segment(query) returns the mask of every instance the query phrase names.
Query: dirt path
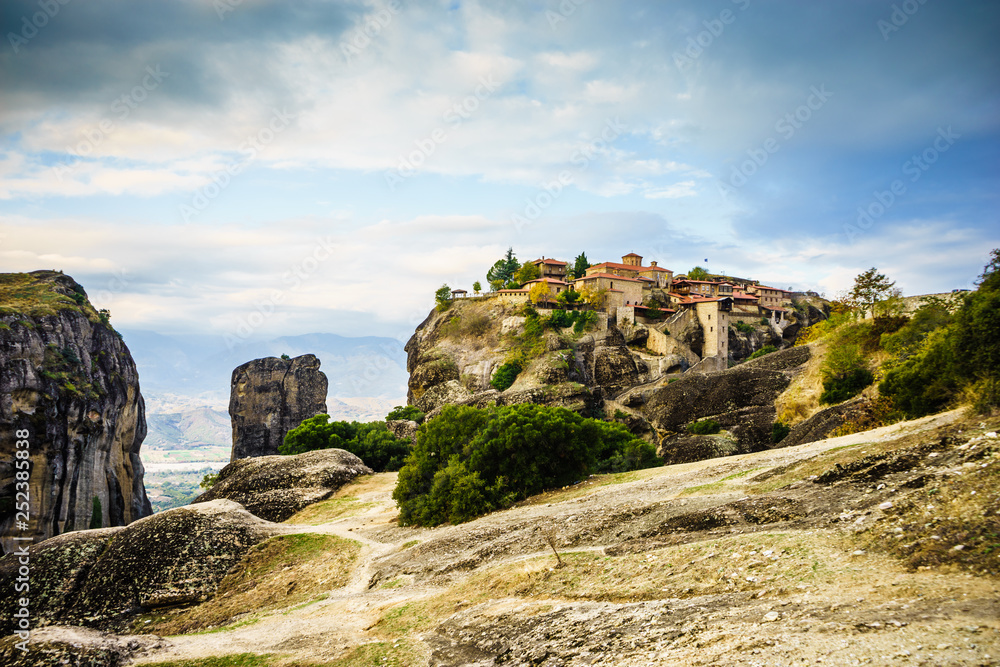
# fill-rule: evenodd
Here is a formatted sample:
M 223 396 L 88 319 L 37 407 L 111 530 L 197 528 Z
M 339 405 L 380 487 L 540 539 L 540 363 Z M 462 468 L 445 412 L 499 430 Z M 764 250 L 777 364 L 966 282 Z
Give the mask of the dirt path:
M 388 609 L 462 597 L 433 630 L 403 631 L 372 664 L 487 665 L 503 646 L 510 664 L 542 664 L 550 654 L 554 664 L 709 664 L 788 665 L 807 657 L 810 664 L 1000 665 L 1000 591 L 995 580 L 956 571 L 907 571 L 898 560 L 849 547 L 843 523 L 830 522 L 836 516 L 867 517 L 858 507 L 872 502 L 869 488 L 807 486 L 791 503 L 790 515 L 775 522 L 722 524 L 698 534 L 664 532 L 663 527 L 683 514 L 746 506 L 747 480 L 844 447 L 884 444 L 954 427 L 962 415 L 953 411 L 902 425 L 798 446 L 631 473 L 608 486 L 606 477 L 542 495 L 523 505 L 458 526 L 423 529 L 398 528 L 391 494 L 396 475 L 377 475 L 347 491 L 364 509 L 316 525 L 286 524 L 285 531 L 336 535 L 362 544 L 357 566 L 348 584 L 309 606 L 261 614 L 256 623 L 212 634 L 173 636 L 140 663 L 244 653 L 268 653 L 321 664 L 336 660 L 355 647 L 380 640 L 371 630 Z M 557 527 L 565 568 L 559 569 L 539 530 L 545 524 Z M 394 654 L 398 641 L 418 649 Z M 800 502 L 811 511 L 796 514 L 794 504 Z

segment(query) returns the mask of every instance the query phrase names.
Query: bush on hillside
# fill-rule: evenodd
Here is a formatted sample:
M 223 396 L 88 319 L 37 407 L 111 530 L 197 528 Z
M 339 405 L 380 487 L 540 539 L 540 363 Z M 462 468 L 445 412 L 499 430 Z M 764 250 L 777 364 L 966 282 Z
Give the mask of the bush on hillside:
M 382 421 L 366 423 L 339 421 L 329 421 L 329 415 L 321 414 L 305 420 L 286 435 L 283 443 L 279 447 L 279 454 L 292 455 L 320 449 L 334 448 L 343 449 L 356 455 L 371 469 L 378 472 L 399 470 L 410 449 L 410 442 L 396 438 Z
M 522 404 L 496 408 L 480 409 L 467 406 L 445 406 L 439 416 L 422 426 L 418 433 L 417 442 L 400 473 L 393 496 L 400 508 L 400 524 L 432 526 L 446 522 L 460 523 L 492 511 L 504 508 L 546 489 L 575 483 L 596 472 L 638 469 L 659 464 L 653 446 L 635 437 L 622 425 L 584 418 L 564 408 Z
M 760 349 L 753 352 L 748 358 L 748 360 L 752 360 L 771 353 L 777 351 L 777 347 L 770 345 L 766 345 Z
M 933 413 L 967 399 L 978 412 L 985 412 L 1000 405 L 1000 305 L 1000 250 L 993 249 L 989 263 L 985 268 L 976 291 L 965 295 L 955 315 L 947 314 L 947 304 L 931 303 L 915 315 L 911 323 L 886 339 L 887 350 L 891 345 L 896 355 L 880 385 L 881 394 L 893 397 L 896 406 L 911 418 Z
M 712 419 L 706 419 L 694 423 L 688 426 L 689 433 L 690 432 L 697 435 L 710 435 L 718 433 L 721 429 L 720 423 Z
M 772 426 L 771 441 L 776 444 L 782 441 L 791 431 L 791 427 L 779 421 L 775 421 Z
M 490 381 L 491 386 L 500 392 L 504 391 L 512 385 L 521 371 L 521 367 L 516 361 L 499 366 L 494 373 Z

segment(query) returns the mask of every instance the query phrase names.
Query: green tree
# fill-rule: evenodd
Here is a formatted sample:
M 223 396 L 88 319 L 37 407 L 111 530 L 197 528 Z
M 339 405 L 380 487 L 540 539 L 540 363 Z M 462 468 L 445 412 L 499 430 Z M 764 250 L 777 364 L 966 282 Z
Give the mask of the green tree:
M 566 409 L 531 404 L 486 409 L 449 405 L 419 431 L 417 442 L 400 473 L 393 496 L 400 508 L 400 524 L 405 525 L 435 525 L 445 522 L 459 523 L 493 510 L 504 508 L 545 489 L 570 484 L 602 470 L 633 469 L 659 464 L 653 446 L 635 437 L 623 425 L 584 418 Z
M 442 312 L 446 310 L 450 307 L 452 299 L 451 290 L 447 284 L 443 284 L 435 293 L 435 300 L 437 305 L 437 309 Z
M 690 270 L 687 274 L 687 278 L 691 280 L 700 280 L 702 281 L 709 280 L 710 275 L 705 268 L 697 266 Z
M 873 267 L 860 274 L 856 278 L 853 286 L 849 293 L 851 300 L 859 306 L 862 318 L 869 310 L 874 318 L 876 314 L 876 306 L 883 300 L 892 295 L 895 282 L 889 280 L 884 274 L 879 274 L 877 268 Z
M 566 307 L 574 305 L 581 297 L 581 293 L 571 288 L 569 288 L 560 292 L 556 296 L 556 301 L 561 306 Z
M 475 294 L 479 294 L 481 292 L 482 288 L 481 284 L 478 280 L 473 283 L 473 289 Z
M 581 278 L 586 274 L 586 270 L 591 266 L 586 256 L 585 252 L 581 252 L 581 254 L 576 257 L 573 265 L 569 272 L 574 278 Z
M 92 504 L 92 514 L 89 525 L 89 529 L 98 529 L 103 527 L 103 521 L 102 506 L 98 496 L 94 496 Z
M 508 248 L 505 256 L 496 262 L 487 273 L 487 280 L 493 290 L 506 288 L 512 286 L 514 281 L 514 274 L 519 270 L 521 266 L 514 254 L 512 248 Z
M 409 406 L 396 406 L 386 416 L 386 421 L 403 420 L 415 421 L 420 424 L 423 421 L 425 414 L 416 407 L 407 405 Z
M 376 472 L 399 470 L 410 448 L 410 442 L 395 438 L 388 429 L 384 421 L 365 423 L 338 421 L 329 421 L 329 415 L 320 414 L 303 421 L 300 425 L 288 433 L 279 449 L 280 454 L 292 455 L 322 449 L 334 448 L 343 449 L 356 455 Z
M 530 281 L 541 277 L 541 272 L 538 266 L 531 262 L 525 262 L 518 270 L 513 277 L 513 281 L 521 285 Z

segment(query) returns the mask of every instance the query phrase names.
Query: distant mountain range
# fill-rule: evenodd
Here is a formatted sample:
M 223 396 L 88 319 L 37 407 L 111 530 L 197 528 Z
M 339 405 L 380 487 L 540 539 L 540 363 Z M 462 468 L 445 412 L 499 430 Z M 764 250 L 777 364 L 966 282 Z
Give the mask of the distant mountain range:
M 230 350 L 221 336 L 166 335 L 151 331 L 126 329 L 120 331 L 138 367 L 140 387 L 146 400 L 148 433 L 145 444 L 158 449 L 179 449 L 207 444 L 231 444 L 231 429 L 227 410 L 232 372 L 237 366 L 254 359 L 285 354 L 291 357 L 309 353 L 317 355 L 329 382 L 327 403 L 332 419 L 369 421 L 383 418 L 393 406 L 405 404 L 407 388 L 406 355 L 400 342 L 392 338 L 374 337 L 345 337 L 334 334 L 318 333 L 249 342 Z

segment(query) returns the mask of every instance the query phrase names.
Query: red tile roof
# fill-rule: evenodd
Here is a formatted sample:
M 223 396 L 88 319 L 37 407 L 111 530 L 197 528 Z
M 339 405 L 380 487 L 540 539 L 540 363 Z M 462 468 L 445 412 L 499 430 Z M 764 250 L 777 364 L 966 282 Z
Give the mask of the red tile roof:
M 597 273 L 575 279 L 578 281 L 584 281 L 599 278 L 603 278 L 641 283 L 643 280 L 604 273 Z M 602 266 L 601 264 L 596 266 Z
M 541 263 L 553 265 L 567 266 L 569 263 L 549 258 L 542 258 L 540 259 L 532 260 L 532 263 L 536 264 Z
M 630 253 L 624 256 L 625 257 L 641 257 L 641 256 L 635 253 Z
M 569 283 L 564 281 L 548 277 L 543 278 L 535 279 L 522 283 L 525 285 L 533 283 L 537 283 L 542 282 L 555 284 L 562 285 L 569 285 Z

